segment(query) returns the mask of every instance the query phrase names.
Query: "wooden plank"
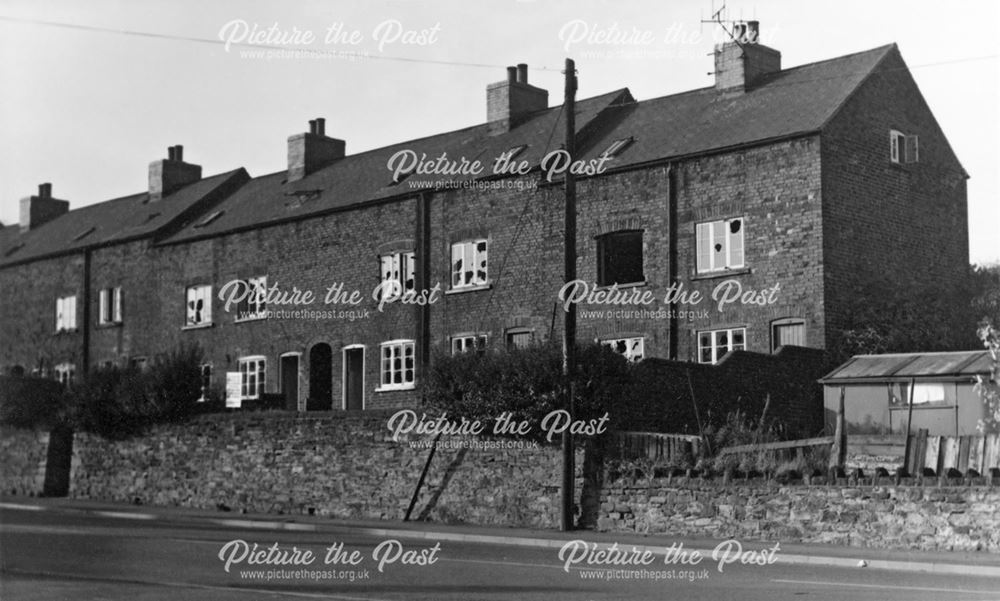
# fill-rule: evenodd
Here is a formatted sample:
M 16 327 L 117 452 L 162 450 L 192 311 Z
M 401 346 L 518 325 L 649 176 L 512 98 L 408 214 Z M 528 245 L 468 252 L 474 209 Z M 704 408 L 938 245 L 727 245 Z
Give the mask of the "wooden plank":
M 969 459 L 972 436 L 965 435 L 960 437 L 958 463 L 956 468 L 964 474 L 965 474 L 969 467 Z
M 926 450 L 923 456 L 923 463 L 921 467 L 927 467 L 935 470 L 935 473 L 939 473 L 938 464 L 939 456 L 940 452 L 941 438 L 940 436 L 929 436 L 926 440 Z
M 985 436 L 973 436 L 971 439 L 970 446 L 968 467 L 975 470 L 981 474 L 983 474 L 984 447 L 985 441 Z
M 985 472 L 994 467 L 1000 467 L 1000 434 L 995 433 L 985 437 L 985 458 L 983 466 Z
M 848 435 L 848 441 L 849 445 L 868 446 L 897 446 L 904 447 L 906 443 L 906 435 Z
M 907 467 L 907 471 L 914 475 L 919 474 L 924 466 L 923 465 L 924 454 L 926 449 L 928 431 L 925 429 L 920 429 L 912 438 L 910 455 Z
M 792 449 L 801 447 L 818 446 L 833 444 L 833 437 L 819 437 L 815 438 L 770 443 L 754 444 L 733 446 L 720 449 L 719 455 L 756 451 L 771 451 L 781 449 Z
M 949 436 L 944 438 L 941 456 L 941 469 L 938 470 L 939 474 L 946 471 L 951 468 L 958 468 L 959 462 L 960 439 L 957 437 Z

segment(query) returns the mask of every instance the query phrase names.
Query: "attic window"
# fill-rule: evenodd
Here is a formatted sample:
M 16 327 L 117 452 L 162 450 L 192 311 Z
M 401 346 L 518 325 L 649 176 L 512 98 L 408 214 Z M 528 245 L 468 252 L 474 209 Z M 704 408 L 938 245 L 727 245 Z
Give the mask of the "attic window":
M 634 142 L 634 137 L 630 136 L 629 137 L 616 140 L 601 154 L 610 158 L 617 156 L 622 151 Z
M 96 227 L 91 227 L 79 233 L 72 238 L 73 241 L 78 241 L 88 236 L 96 230 Z
M 511 148 L 504 153 L 503 152 L 503 156 L 506 156 L 509 161 L 520 155 L 527 147 L 527 145 L 523 144 Z
M 195 224 L 193 227 L 198 228 L 206 227 L 207 226 L 214 221 L 224 213 L 223 209 L 212 213 L 207 216 L 201 221 Z
M 897 130 L 890 130 L 890 159 L 892 163 L 899 164 L 903 163 L 907 164 L 919 162 L 919 143 L 917 135 L 907 135 Z

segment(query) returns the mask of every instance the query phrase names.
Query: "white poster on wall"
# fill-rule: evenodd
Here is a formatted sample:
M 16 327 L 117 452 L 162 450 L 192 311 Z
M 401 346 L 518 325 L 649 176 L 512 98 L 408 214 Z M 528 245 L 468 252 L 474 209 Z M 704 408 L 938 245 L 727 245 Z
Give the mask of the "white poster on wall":
M 241 374 L 238 372 L 226 372 L 225 404 L 226 408 L 241 408 Z

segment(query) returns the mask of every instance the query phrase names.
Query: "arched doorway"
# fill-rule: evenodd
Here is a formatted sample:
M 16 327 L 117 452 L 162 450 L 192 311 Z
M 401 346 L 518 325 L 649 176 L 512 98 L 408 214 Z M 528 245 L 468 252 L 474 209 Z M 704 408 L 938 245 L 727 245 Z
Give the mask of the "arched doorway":
M 330 345 L 325 343 L 318 343 L 311 348 L 309 355 L 309 395 L 306 409 L 311 411 L 322 410 L 328 411 L 332 409 L 332 350 Z

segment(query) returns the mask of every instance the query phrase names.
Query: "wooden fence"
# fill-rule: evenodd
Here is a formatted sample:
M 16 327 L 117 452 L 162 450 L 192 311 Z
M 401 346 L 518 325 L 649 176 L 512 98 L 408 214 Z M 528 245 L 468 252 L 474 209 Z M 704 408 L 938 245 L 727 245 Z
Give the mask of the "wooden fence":
M 1000 469 L 1000 434 L 957 436 L 930 436 L 925 429 L 909 436 L 910 454 L 905 466 L 907 439 L 906 435 L 847 435 L 847 456 L 872 455 L 898 458 L 898 466 L 903 466 L 910 474 L 921 475 L 926 467 L 933 470 L 935 475 L 945 475 L 950 468 L 965 474 L 970 468 L 982 475 L 988 474 L 992 467 Z M 640 432 L 619 432 L 614 439 L 613 446 L 620 457 L 628 459 L 646 458 L 667 463 L 676 460 L 700 457 L 704 448 L 699 436 Z M 745 453 L 773 453 L 778 460 L 790 459 L 805 449 L 832 445 L 835 437 L 819 437 L 807 439 L 726 447 L 718 451 L 718 456 Z
M 619 432 L 614 438 L 612 443 L 613 449 L 620 458 L 627 459 L 645 458 L 666 463 L 683 460 L 687 458 L 698 458 L 701 454 L 702 441 L 699 436 L 694 435 L 642 432 Z

